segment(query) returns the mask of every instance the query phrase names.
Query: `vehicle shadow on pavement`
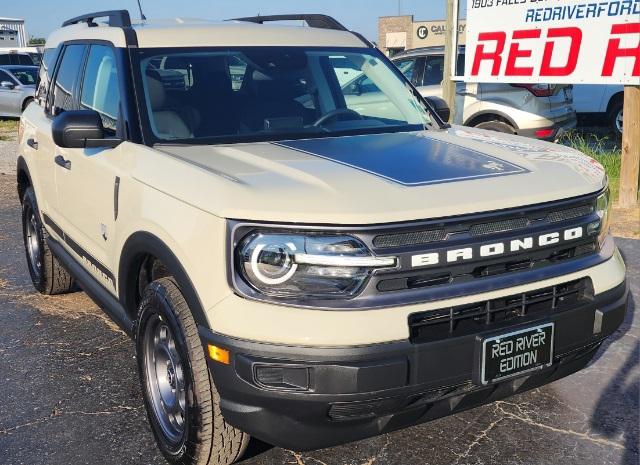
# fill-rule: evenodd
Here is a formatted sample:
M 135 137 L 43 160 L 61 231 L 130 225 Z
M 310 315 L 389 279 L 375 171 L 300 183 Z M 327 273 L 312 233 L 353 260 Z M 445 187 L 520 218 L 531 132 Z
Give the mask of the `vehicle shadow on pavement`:
M 626 360 L 620 369 L 611 378 L 606 387 L 602 392 L 591 417 L 590 424 L 592 431 L 612 440 L 621 435 L 624 439 L 625 451 L 621 465 L 634 465 L 638 463 L 638 456 L 640 440 L 640 427 L 637 420 L 637 414 L 640 402 L 640 375 L 631 373 L 640 363 L 640 342 L 635 340 Z M 594 361 L 598 360 L 609 346 L 623 337 L 631 327 L 635 310 L 634 296 L 631 295 L 625 321 L 618 331 L 603 345 Z M 636 422 L 628 423 L 620 419 L 626 417 L 630 412 L 636 412 Z

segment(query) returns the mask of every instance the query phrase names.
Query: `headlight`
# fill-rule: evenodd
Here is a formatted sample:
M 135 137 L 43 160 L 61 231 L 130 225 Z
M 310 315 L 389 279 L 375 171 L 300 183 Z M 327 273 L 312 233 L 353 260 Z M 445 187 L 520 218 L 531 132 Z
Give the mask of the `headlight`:
M 597 198 L 596 205 L 596 212 L 599 218 L 599 220 L 588 225 L 588 233 L 593 234 L 598 233 L 598 242 L 601 247 L 606 237 L 609 233 L 610 228 L 611 206 L 609 189 L 608 188 Z
M 236 269 L 247 284 L 264 295 L 281 298 L 310 298 L 321 299 L 352 298 L 360 292 L 375 269 L 395 267 L 397 262 L 396 257 L 374 257 L 361 241 L 353 237 L 344 235 L 298 234 L 263 232 L 254 232 L 241 241 L 236 250 Z

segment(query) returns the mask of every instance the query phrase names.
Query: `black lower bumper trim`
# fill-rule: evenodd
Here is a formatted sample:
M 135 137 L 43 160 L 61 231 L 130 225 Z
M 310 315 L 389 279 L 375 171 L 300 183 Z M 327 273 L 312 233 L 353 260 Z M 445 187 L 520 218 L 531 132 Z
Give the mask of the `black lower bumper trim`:
M 553 365 L 544 370 L 484 386 L 472 383 L 475 364 L 474 351 L 476 337 L 495 335 L 495 330 L 489 334 L 470 335 L 423 344 L 413 344 L 408 341 L 359 347 L 337 348 L 293 347 L 239 340 L 200 329 L 203 343 L 216 345 L 231 351 L 234 360 L 230 366 L 210 361 L 213 377 L 220 395 L 222 412 L 229 423 L 266 442 L 293 450 L 311 450 L 361 439 L 449 415 L 543 385 L 573 373 L 587 365 L 604 339 L 615 331 L 623 321 L 627 307 L 628 289 L 626 282 L 613 289 L 598 295 L 591 302 L 538 321 L 531 321 L 503 329 L 507 331 L 547 322 L 555 322 Z

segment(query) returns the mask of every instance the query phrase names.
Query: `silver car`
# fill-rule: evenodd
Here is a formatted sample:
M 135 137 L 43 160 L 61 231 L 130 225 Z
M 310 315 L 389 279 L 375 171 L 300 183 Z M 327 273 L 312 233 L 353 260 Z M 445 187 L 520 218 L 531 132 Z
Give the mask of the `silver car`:
M 20 117 L 23 111 L 34 98 L 36 87 L 36 83 L 38 72 L 38 66 L 9 65 L 5 66 L 0 66 L 0 117 Z
M 573 101 L 571 86 L 532 83 L 527 84 L 477 83 L 456 82 L 456 108 L 455 123 L 546 140 L 556 140 L 562 132 L 575 127 L 577 121 Z M 444 47 L 428 47 L 404 52 L 393 57 L 393 62 L 412 82 L 424 97 L 432 96 L 442 97 L 441 83 L 443 79 L 444 61 Z M 462 74 L 464 67 L 464 47 L 461 47 L 457 65 L 458 74 Z

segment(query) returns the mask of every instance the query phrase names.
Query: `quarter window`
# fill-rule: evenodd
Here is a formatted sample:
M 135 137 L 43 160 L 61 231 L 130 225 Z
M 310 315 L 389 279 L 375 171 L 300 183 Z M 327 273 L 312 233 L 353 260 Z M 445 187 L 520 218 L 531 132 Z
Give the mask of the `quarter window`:
M 53 88 L 53 114 L 57 114 L 61 111 L 70 110 L 74 110 L 73 92 L 82 64 L 85 49 L 85 45 L 70 45 L 65 48 L 63 57 L 56 77 L 56 81 Z
M 117 124 L 120 100 L 119 87 L 115 56 L 112 48 L 102 45 L 92 45 L 88 57 L 80 103 L 83 109 L 95 110 L 100 114 L 104 128 L 115 133 Z

